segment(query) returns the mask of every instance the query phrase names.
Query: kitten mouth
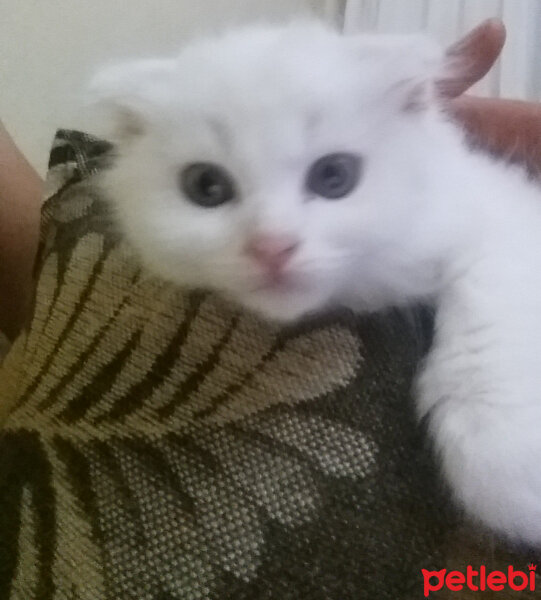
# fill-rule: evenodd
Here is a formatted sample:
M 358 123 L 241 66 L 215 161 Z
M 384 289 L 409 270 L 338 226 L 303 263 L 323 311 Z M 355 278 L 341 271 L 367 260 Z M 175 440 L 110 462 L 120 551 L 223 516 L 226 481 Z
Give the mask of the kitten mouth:
M 303 286 L 298 278 L 294 278 L 290 274 L 280 273 L 269 273 L 263 277 L 263 279 L 254 287 L 253 291 L 256 292 L 274 293 L 281 294 L 301 291 L 306 286 Z

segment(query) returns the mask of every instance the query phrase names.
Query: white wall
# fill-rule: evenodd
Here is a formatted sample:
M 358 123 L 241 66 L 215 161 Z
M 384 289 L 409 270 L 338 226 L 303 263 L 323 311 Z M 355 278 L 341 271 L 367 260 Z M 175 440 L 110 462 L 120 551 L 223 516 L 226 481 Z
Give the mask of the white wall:
M 329 0 L 0 0 L 0 117 L 31 161 L 42 174 L 45 170 L 48 148 L 56 128 L 76 126 L 79 95 L 89 75 L 97 66 L 117 58 L 175 53 L 185 40 L 206 31 L 219 29 L 227 25 L 258 19 L 282 20 L 295 15 L 314 14 L 332 19 L 339 1 Z

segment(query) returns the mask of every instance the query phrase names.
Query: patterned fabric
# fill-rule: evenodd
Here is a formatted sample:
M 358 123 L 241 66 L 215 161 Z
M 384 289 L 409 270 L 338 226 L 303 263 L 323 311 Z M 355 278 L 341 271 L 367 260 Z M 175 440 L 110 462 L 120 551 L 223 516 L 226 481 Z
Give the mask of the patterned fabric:
M 109 145 L 78 133 L 61 131 L 53 146 L 44 208 L 34 316 L 25 335 L 16 342 L 0 369 L 0 417 L 5 421 L 0 436 L 0 600 L 118 599 L 155 600 L 275 599 L 280 600 L 397 600 L 422 597 L 421 568 L 441 569 L 456 520 L 446 501 L 422 432 L 415 421 L 409 391 L 414 370 L 426 346 L 426 318 L 422 312 L 360 319 L 345 311 L 279 330 L 203 292 L 183 292 L 144 273 L 113 225 L 108 207 L 92 182 L 92 174 L 108 162 Z

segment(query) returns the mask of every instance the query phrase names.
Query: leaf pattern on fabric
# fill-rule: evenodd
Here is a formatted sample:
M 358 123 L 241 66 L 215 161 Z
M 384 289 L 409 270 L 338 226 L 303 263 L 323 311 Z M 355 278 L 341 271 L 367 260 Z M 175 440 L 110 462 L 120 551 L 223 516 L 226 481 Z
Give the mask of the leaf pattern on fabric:
M 142 272 L 130 248 L 122 241 L 92 177 L 110 158 L 108 145 L 76 132 L 59 132 L 52 151 L 42 227 L 35 312 L 25 335 L 14 346 L 0 370 L 0 402 L 11 408 L 0 433 L 0 598 L 48 600 L 73 599 L 199 600 L 244 599 L 406 599 L 418 583 L 419 566 L 429 568 L 440 555 L 440 541 L 452 522 L 408 401 L 411 378 L 426 341 L 419 339 L 420 324 L 398 314 L 362 319 L 343 311 L 279 330 L 208 293 L 181 291 Z M 405 566 L 397 577 L 384 577 L 388 556 L 404 555 Z

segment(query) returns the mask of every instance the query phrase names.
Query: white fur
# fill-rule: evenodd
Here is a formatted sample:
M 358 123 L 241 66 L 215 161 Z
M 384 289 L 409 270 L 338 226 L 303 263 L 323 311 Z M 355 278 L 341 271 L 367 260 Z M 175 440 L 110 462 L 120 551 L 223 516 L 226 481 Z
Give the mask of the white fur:
M 419 415 L 430 414 L 432 430 L 446 476 L 459 502 L 477 519 L 509 537 L 541 546 L 541 194 L 520 172 L 466 149 L 461 131 L 444 117 L 432 95 L 432 82 L 444 68 L 443 53 L 419 38 L 342 37 L 317 25 L 294 25 L 280 28 L 251 28 L 187 47 L 176 60 L 141 62 L 108 71 L 97 80 L 93 93 L 113 118 L 119 158 L 103 180 L 127 237 L 152 270 L 181 285 L 211 287 L 272 318 L 291 319 L 334 303 L 345 303 L 366 311 L 423 300 L 436 303 L 436 338 L 418 383 Z M 235 177 L 241 199 L 211 210 L 195 206 L 178 191 L 177 175 L 182 166 L 193 161 L 212 161 L 224 166 Z M 338 151 L 354 152 L 364 157 L 364 173 L 359 187 L 342 200 L 327 200 L 310 195 L 304 187 L 307 169 L 319 156 Z M 257 289 L 262 277 L 259 267 L 243 251 L 248 237 L 257 231 L 294 235 L 301 243 L 287 270 L 294 286 L 286 290 Z

